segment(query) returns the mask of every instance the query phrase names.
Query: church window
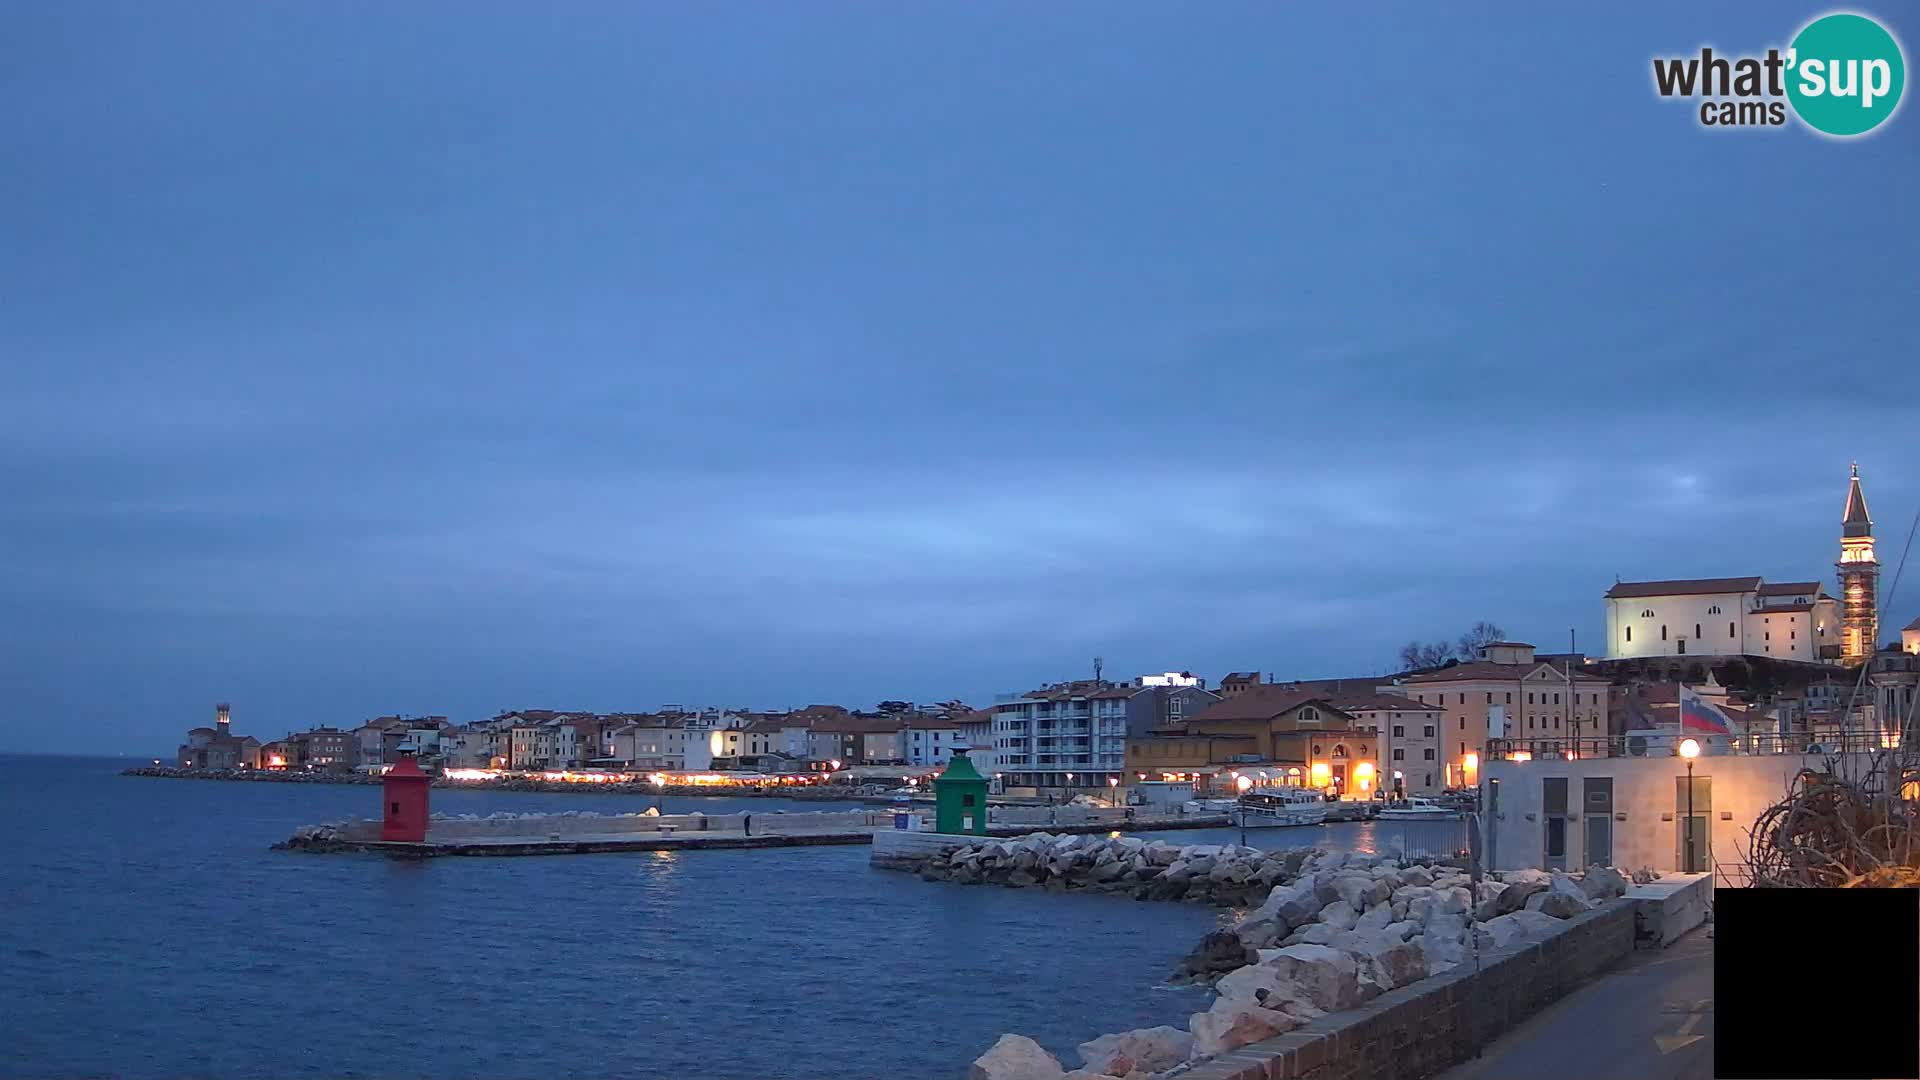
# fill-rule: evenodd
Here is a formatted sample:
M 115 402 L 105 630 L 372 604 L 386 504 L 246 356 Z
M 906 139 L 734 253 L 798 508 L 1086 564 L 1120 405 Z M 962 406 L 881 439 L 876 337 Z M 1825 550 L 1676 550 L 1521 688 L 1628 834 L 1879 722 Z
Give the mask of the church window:
M 1663 641 L 1668 640 L 1668 630 L 1667 626 L 1663 624 L 1661 628 L 1661 638 Z
M 1654 613 L 1653 609 L 1649 608 L 1642 611 L 1642 618 L 1650 618 L 1654 617 Z
M 1717 605 L 1712 605 L 1708 610 L 1708 614 L 1722 614 L 1721 608 Z
M 1632 639 L 1632 627 L 1628 625 L 1625 629 L 1625 640 L 1630 643 Z
M 1729 621 L 1728 626 L 1728 637 L 1731 639 L 1736 636 L 1735 624 L 1733 621 Z
M 1696 623 L 1695 630 L 1695 636 L 1696 640 L 1702 638 L 1702 630 L 1700 624 Z

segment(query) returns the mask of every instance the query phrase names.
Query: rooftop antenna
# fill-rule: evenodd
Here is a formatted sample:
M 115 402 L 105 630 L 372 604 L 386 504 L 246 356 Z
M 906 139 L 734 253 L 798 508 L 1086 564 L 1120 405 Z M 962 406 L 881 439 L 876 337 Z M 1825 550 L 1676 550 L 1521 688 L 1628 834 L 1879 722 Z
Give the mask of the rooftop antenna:
M 1097 656 L 1093 658 L 1094 672 L 1094 681 L 1097 683 L 1101 681 L 1103 672 L 1104 662 L 1103 657 Z

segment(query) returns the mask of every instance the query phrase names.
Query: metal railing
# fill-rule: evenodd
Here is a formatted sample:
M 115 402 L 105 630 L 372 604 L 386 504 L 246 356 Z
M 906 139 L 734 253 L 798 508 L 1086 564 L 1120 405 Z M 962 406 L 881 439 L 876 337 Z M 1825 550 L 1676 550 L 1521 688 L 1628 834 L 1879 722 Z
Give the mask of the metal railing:
M 1556 758 L 1568 759 L 1678 756 L 1682 742 L 1691 738 L 1700 744 L 1703 753 L 1719 755 L 1816 755 L 1877 752 L 1898 747 L 1899 735 L 1875 730 L 1840 733 L 1819 733 L 1715 735 L 1661 731 L 1634 732 L 1604 736 L 1549 738 L 1499 738 L 1487 740 L 1484 757 L 1489 761 L 1515 761 Z

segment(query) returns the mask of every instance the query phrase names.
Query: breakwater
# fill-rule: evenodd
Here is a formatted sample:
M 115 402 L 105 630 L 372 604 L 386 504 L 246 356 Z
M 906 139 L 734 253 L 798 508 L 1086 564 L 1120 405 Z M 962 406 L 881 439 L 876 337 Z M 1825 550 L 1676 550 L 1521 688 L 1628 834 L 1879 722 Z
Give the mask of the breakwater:
M 1053 881 L 1070 877 L 1081 861 L 1070 853 L 1090 850 L 1092 873 L 1106 872 L 1116 882 L 1128 872 L 1164 877 L 1177 866 L 1187 871 L 1177 899 L 1217 901 L 1256 890 L 1230 883 L 1246 872 L 1270 877 L 1264 899 L 1232 928 L 1206 934 L 1173 975 L 1175 981 L 1211 984 L 1218 995 L 1208 1008 L 1191 1016 L 1186 1030 L 1167 1026 L 1102 1035 L 1080 1046 L 1085 1071 L 1064 1075 L 1148 1077 L 1189 1073 L 1199 1080 L 1244 1080 L 1275 1075 L 1321 1076 L 1314 1068 L 1338 1055 L 1349 1058 L 1324 1075 L 1419 1076 L 1457 1060 L 1473 1042 L 1436 1037 L 1411 1050 L 1411 1038 L 1392 1039 L 1392 1023 L 1351 1016 L 1389 993 L 1372 1014 L 1428 1021 L 1453 1017 L 1457 999 L 1444 984 L 1429 995 L 1421 983 L 1459 970 L 1503 998 L 1498 1023 L 1504 1025 L 1618 959 L 1632 944 L 1634 924 L 1625 875 L 1599 867 L 1578 875 L 1525 870 L 1477 881 L 1456 866 L 1306 850 L 1262 854 L 1228 847 L 1163 851 L 1150 844 L 1056 842 L 947 857 L 948 874 L 989 857 L 1013 867 L 1002 884 L 1027 884 L 1042 867 Z M 973 1080 L 1061 1080 L 1062 1063 L 1024 1035 L 1006 1034 L 972 1063 Z M 1263 1054 L 1241 1050 L 1314 1024 L 1324 1032 L 1363 1031 L 1364 1039 L 1301 1038 Z M 1147 880 L 1133 886 L 1136 897 L 1175 899 L 1172 888 L 1160 894 Z M 1275 1074 L 1269 1064 L 1278 1057 L 1295 1071 Z M 1474 956 L 1498 962 L 1475 973 Z M 1500 1031 L 1502 1026 L 1475 1024 L 1477 1033 Z M 1542 964 L 1533 959 L 1544 954 L 1562 959 Z

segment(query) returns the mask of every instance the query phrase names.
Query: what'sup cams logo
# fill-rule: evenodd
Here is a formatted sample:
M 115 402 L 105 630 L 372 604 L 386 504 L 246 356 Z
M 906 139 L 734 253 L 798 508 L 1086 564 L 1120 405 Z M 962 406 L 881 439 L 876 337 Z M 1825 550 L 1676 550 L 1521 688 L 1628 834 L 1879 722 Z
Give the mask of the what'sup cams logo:
M 1883 125 L 1898 109 L 1904 87 L 1905 66 L 1902 48 L 1890 32 L 1873 19 L 1854 13 L 1834 13 L 1817 18 L 1799 31 L 1785 50 L 1770 47 L 1763 56 L 1722 56 L 1704 47 L 1697 56 L 1653 58 L 1654 87 L 1661 98 L 1699 99 L 1698 122 L 1705 127 L 1780 127 L 1795 115 L 1804 125 L 1826 136 L 1844 138 L 1863 135 Z

